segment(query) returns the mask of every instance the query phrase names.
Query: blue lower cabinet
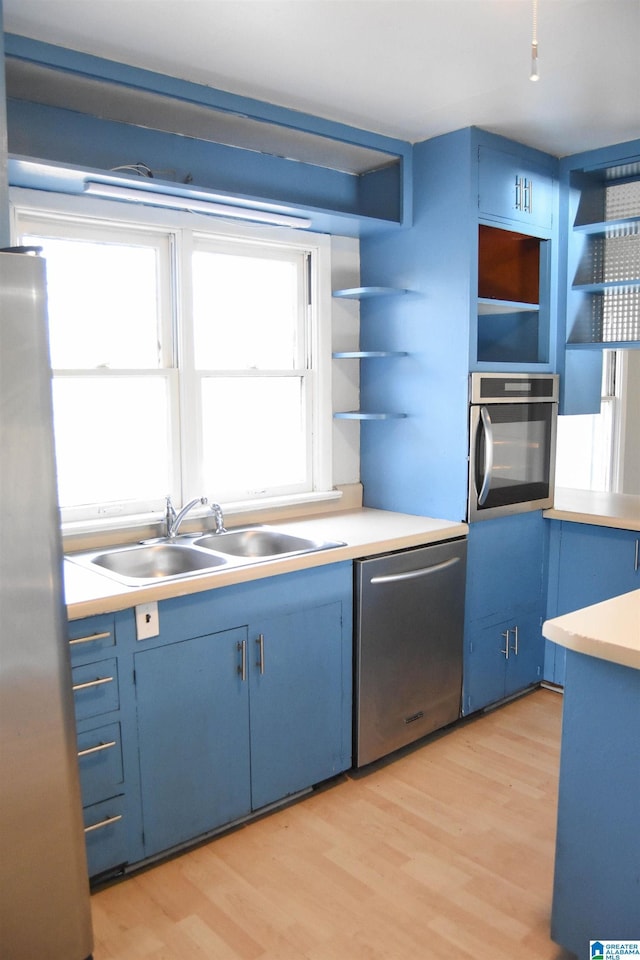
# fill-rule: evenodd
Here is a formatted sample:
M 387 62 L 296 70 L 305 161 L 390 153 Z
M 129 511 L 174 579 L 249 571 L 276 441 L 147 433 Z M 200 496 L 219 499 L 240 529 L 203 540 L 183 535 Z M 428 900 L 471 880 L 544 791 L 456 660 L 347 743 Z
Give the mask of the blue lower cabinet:
M 580 958 L 589 957 L 589 942 L 596 939 L 638 940 L 640 929 L 640 756 L 637 749 L 640 736 L 640 670 L 570 651 L 567 655 L 567 683 L 564 697 L 554 884 L 551 929 L 552 939 Z
M 137 644 L 133 655 L 144 853 L 145 859 L 176 848 L 245 818 L 256 811 L 329 778 L 351 766 L 352 635 L 352 564 L 343 563 L 168 600 L 160 605 L 160 637 Z
M 550 577 L 547 617 L 559 616 L 640 588 L 640 532 L 567 521 L 552 521 Z M 564 686 L 566 649 L 547 640 L 545 658 L 545 679 Z
M 467 715 L 515 694 L 541 681 L 544 661 L 544 639 L 541 632 L 541 623 L 544 618 L 547 538 L 547 527 L 540 511 L 471 523 L 469 534 L 468 549 L 462 714 Z
M 350 765 L 350 755 L 345 758 L 342 723 L 344 692 L 342 684 L 342 608 L 340 602 L 299 611 L 264 621 L 258 635 L 251 638 L 255 662 L 251 664 L 250 706 L 251 732 L 251 784 L 252 806 L 254 810 L 331 777 Z
M 248 685 L 242 674 L 243 645 L 247 642 L 247 628 L 239 628 L 170 644 L 135 654 L 135 664 L 142 807 L 145 856 L 150 856 L 207 833 L 250 812 L 250 775 Z
M 467 715 L 488 705 L 509 697 L 539 682 L 542 678 L 544 648 L 539 614 L 520 611 L 519 617 L 504 620 L 471 630 L 466 643 L 465 673 L 463 699 L 463 713 Z

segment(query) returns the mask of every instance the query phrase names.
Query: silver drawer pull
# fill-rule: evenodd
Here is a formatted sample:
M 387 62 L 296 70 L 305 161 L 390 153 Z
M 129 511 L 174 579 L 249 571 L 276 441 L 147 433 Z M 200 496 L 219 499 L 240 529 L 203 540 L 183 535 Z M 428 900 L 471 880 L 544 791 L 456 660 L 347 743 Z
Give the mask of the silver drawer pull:
M 105 639 L 111 637 L 111 631 L 106 632 L 98 633 L 91 635 L 69 640 L 69 645 L 76 645 L 91 642 L 96 640 Z
M 96 823 L 88 826 L 83 829 L 85 834 L 108 826 L 113 824 L 117 822 L 122 819 L 122 815 L 116 815 L 114 816 L 108 817 L 103 820 Z
M 86 682 L 73 685 L 72 689 L 75 692 L 99 686 L 111 682 L 115 679 L 112 677 L 106 677 L 104 678 L 97 678 L 94 680 Z
M 106 742 L 102 742 L 94 746 L 78 751 L 77 755 L 79 758 L 94 754 L 116 746 L 116 740 Z

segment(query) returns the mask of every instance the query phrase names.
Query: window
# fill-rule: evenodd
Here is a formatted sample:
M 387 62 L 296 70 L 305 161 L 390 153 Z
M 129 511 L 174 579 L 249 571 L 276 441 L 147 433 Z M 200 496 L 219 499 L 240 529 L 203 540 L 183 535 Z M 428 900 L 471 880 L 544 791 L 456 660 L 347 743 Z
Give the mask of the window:
M 41 246 L 47 262 L 49 323 L 59 495 L 64 520 L 87 520 L 160 511 L 168 493 L 177 505 L 201 494 L 225 503 L 308 496 L 330 488 L 330 430 L 328 296 L 327 238 L 271 229 L 210 226 L 210 218 L 154 211 L 131 213 L 121 205 L 68 197 L 55 212 L 17 208 L 18 243 Z M 69 214 L 67 206 L 92 204 L 91 214 Z

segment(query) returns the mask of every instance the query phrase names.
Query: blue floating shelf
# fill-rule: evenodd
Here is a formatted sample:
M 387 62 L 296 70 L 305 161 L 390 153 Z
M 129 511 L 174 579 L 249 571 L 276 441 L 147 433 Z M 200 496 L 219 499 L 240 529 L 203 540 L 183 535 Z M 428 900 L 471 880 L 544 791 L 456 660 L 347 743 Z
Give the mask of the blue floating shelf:
M 406 418 L 408 414 L 402 413 L 378 413 L 359 411 L 351 411 L 347 412 L 342 412 L 334 413 L 333 416 L 336 419 L 363 420 L 385 420 Z
M 405 351 L 343 351 L 339 352 L 334 352 L 331 356 L 335 359 L 363 359 L 376 358 L 399 357 L 404 357 L 409 354 Z
M 334 298 L 357 299 L 363 299 L 373 297 L 396 295 L 402 295 L 410 292 L 406 289 L 378 286 L 362 286 L 364 287 L 349 288 L 334 290 L 332 294 Z

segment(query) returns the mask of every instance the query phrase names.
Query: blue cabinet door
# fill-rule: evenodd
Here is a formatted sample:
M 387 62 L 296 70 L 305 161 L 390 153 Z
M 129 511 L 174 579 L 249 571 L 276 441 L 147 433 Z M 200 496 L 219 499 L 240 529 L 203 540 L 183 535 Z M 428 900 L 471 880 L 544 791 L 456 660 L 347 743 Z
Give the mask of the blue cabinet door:
M 525 155 L 521 155 L 479 145 L 479 181 L 478 202 L 480 215 L 491 218 L 507 219 L 523 225 L 550 230 L 553 222 L 554 180 L 550 172 Z
M 351 748 L 349 730 L 344 729 L 343 716 L 345 699 L 351 699 L 351 689 L 345 689 L 345 679 L 351 675 L 345 669 L 345 651 L 343 641 L 342 603 L 336 602 L 320 606 L 305 608 L 261 621 L 257 630 L 250 631 L 250 706 L 252 805 L 254 810 L 330 777 L 350 766 Z
M 463 715 L 468 715 L 488 705 L 504 698 L 505 692 L 507 662 L 505 653 L 507 640 L 506 633 L 513 625 L 511 620 L 502 620 L 482 626 L 475 624 L 468 629 L 465 641 L 465 651 L 463 681 Z
M 135 664 L 142 803 L 146 857 L 197 837 L 247 814 L 251 808 L 250 797 L 248 682 L 241 677 L 242 645 L 248 639 L 245 627 L 177 642 L 136 653 Z
M 558 615 L 602 601 L 640 587 L 640 571 L 637 564 L 636 544 L 640 538 L 640 533 L 591 525 L 565 522 L 563 526 L 561 537 L 561 560 L 559 574 Z
M 498 701 L 540 681 L 544 657 L 544 642 L 541 631 L 545 600 L 545 561 L 547 538 L 546 522 L 539 511 L 472 523 L 469 533 L 465 622 L 465 651 L 463 681 L 463 714 L 467 715 L 491 703 Z
M 554 617 L 603 601 L 640 587 L 640 533 L 631 531 L 566 521 L 561 523 L 559 535 L 553 538 L 552 545 L 557 555 L 552 557 L 551 568 L 557 581 L 550 590 L 550 601 L 547 616 Z M 545 665 L 546 678 L 559 685 L 564 685 L 566 650 L 558 645 L 547 642 Z
M 542 681 L 544 658 L 544 640 L 541 630 L 542 616 L 540 610 L 529 613 L 521 611 L 516 622 L 511 625 L 509 637 L 509 655 L 506 666 L 504 695 L 507 697 Z

